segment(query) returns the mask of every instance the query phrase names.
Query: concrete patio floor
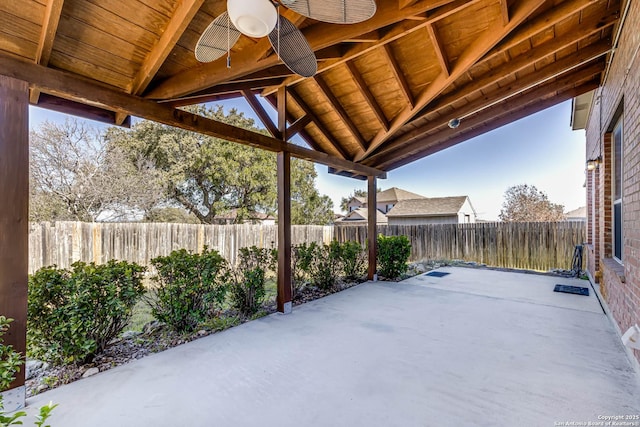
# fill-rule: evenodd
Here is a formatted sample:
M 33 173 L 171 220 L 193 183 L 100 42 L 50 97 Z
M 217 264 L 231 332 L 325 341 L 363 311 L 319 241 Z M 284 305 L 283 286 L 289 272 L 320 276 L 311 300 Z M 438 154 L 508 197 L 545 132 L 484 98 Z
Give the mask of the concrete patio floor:
M 640 379 L 623 352 L 623 348 L 591 289 L 590 297 L 553 293 L 555 283 L 589 287 L 586 281 L 527 274 L 463 268 L 441 268 L 450 275 L 440 278 L 421 275 L 400 283 L 370 282 L 298 307 L 289 315 L 275 314 L 111 370 L 29 399 L 29 413 L 50 401 L 60 404 L 50 420 L 52 427 L 155 426 L 553 426 L 557 423 L 599 421 L 599 416 L 640 415 Z

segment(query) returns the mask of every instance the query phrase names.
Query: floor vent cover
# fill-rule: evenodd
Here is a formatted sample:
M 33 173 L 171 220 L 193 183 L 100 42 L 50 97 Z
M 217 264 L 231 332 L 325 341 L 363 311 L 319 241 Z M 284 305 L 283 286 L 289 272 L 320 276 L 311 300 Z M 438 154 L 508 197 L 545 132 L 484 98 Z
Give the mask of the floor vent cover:
M 554 292 L 558 292 L 574 294 L 586 296 L 589 296 L 589 289 L 585 287 L 581 287 L 557 284 L 554 289 Z
M 426 273 L 425 276 L 434 277 L 443 277 L 450 274 L 451 273 L 445 272 L 431 271 L 433 272 Z

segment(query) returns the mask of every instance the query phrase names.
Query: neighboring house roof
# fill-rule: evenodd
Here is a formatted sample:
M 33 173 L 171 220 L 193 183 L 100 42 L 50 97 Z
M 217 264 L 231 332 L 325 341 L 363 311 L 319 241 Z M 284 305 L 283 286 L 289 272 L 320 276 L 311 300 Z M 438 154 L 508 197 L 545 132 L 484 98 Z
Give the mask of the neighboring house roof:
M 377 203 L 396 202 L 403 200 L 418 199 L 424 199 L 425 197 L 421 195 L 404 190 L 396 187 L 393 187 L 386 190 L 377 193 L 376 197 Z
M 353 223 L 362 223 L 368 220 L 368 208 L 357 208 L 346 215 L 346 216 L 335 221 L 335 223 L 340 223 L 344 224 Z M 376 222 L 379 224 L 387 224 L 388 222 L 387 217 L 383 213 L 376 209 Z
M 586 206 L 584 206 L 568 212 L 564 214 L 567 219 L 575 218 L 573 219 L 582 219 L 587 217 L 587 215 Z
M 422 199 L 403 200 L 398 202 L 387 214 L 388 217 L 414 217 L 437 216 L 454 215 L 458 213 L 468 198 L 467 196 L 456 196 L 454 197 L 422 198 Z

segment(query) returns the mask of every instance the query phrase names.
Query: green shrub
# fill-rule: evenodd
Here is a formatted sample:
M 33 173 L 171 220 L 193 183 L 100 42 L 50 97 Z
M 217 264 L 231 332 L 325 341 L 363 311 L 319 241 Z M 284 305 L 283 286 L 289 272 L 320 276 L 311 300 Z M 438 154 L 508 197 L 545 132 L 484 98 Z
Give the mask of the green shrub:
M 293 293 L 294 297 L 301 289 L 312 281 L 313 272 L 316 259 L 318 255 L 319 247 L 315 242 L 309 243 L 311 244 L 304 243 L 296 245 L 292 245 L 291 251 L 292 263 L 292 271 Z
M 4 344 L 4 339 L 2 338 L 8 330 L 9 324 L 14 320 L 0 315 L 0 391 L 8 389 L 11 383 L 15 378 L 15 374 L 19 371 L 22 361 L 19 353 L 15 351 L 12 346 Z
M 328 290 L 332 288 L 335 284 L 340 275 L 342 269 L 341 256 L 341 245 L 335 240 L 329 245 L 317 246 L 315 261 L 312 265 L 312 283 L 322 289 Z
M 108 343 L 118 336 L 129 321 L 132 313 L 132 308 L 145 292 L 142 282 L 142 274 L 146 269 L 134 263 L 111 260 L 107 264 L 99 265 L 77 262 L 72 265 L 70 270 L 59 269 L 54 266 L 41 269 L 29 277 L 28 316 L 29 352 L 31 356 L 57 364 L 62 363 L 87 362 L 104 349 Z
M 397 236 L 389 236 L 379 235 L 377 241 L 377 260 L 380 275 L 388 279 L 394 279 L 406 272 L 408 267 L 407 263 L 411 252 L 411 245 L 409 239 L 405 235 Z
M 348 241 L 340 244 L 340 258 L 342 265 L 342 271 L 345 279 L 352 280 L 360 279 L 366 273 L 367 263 L 367 259 L 364 251 L 362 247 L 358 242 L 352 241 Z
M 267 249 L 253 247 L 239 249 L 239 263 L 230 286 L 231 306 L 246 316 L 250 316 L 257 312 L 260 308 L 265 296 L 265 282 L 266 272 L 269 268 L 272 257 L 272 253 Z
M 147 300 L 152 309 L 152 314 L 159 320 L 165 323 L 178 332 L 190 332 L 200 323 L 212 316 L 215 310 L 219 309 L 225 298 L 229 271 L 227 262 L 216 250 L 209 250 L 205 247 L 201 254 L 190 253 L 184 249 L 174 251 L 168 256 L 154 258 L 151 262 L 158 273 L 153 279 L 157 286 L 153 290 L 153 296 Z

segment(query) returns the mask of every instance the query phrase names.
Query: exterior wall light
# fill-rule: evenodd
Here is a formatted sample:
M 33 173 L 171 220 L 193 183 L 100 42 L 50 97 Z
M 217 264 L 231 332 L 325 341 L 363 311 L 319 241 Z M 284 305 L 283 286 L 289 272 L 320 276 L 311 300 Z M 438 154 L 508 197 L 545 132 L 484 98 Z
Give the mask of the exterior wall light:
M 602 159 L 601 156 L 598 156 L 598 157 L 594 159 L 590 159 L 586 162 L 586 166 L 587 170 L 591 171 L 597 169 L 600 163 L 602 163 Z
M 624 345 L 630 348 L 640 350 L 640 328 L 637 324 L 632 326 L 626 331 L 622 337 L 622 341 Z

